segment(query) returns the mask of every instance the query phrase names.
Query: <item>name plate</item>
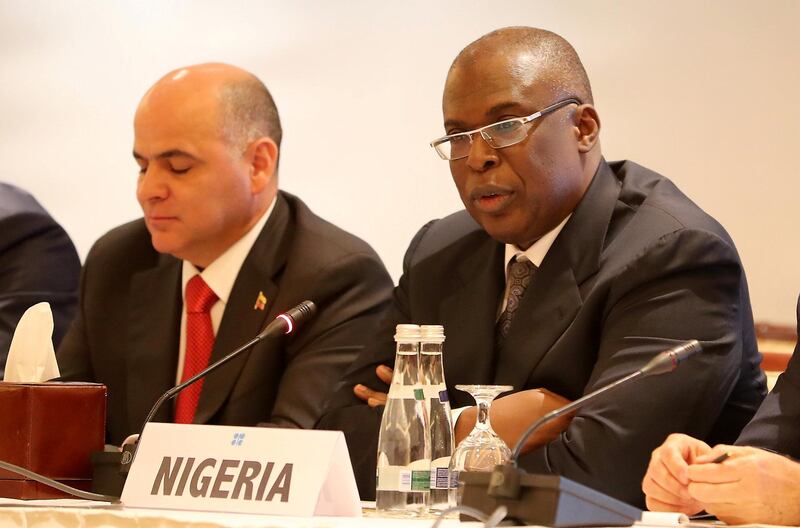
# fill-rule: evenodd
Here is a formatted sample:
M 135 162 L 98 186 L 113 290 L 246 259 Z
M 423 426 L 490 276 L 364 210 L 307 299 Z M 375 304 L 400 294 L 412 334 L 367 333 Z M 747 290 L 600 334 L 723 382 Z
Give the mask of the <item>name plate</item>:
M 361 511 L 358 493 L 344 436 L 342 432 L 250 427 L 149 423 L 145 429 L 120 500 L 127 507 L 159 508 L 180 510 L 267 514 L 310 517 L 316 515 L 361 517 Z

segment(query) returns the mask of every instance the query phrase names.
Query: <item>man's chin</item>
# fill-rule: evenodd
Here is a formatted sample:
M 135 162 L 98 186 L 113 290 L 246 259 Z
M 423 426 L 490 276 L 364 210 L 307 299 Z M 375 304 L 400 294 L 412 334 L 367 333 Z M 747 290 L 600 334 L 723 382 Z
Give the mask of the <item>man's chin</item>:
M 521 247 L 525 244 L 519 242 L 524 239 L 516 229 L 505 220 L 495 217 L 484 217 L 476 219 L 487 234 L 493 239 L 501 243 L 517 245 Z
M 167 254 L 181 258 L 177 255 L 180 254 L 180 246 L 173 241 L 169 240 L 164 237 L 157 234 L 155 235 L 151 234 L 151 243 L 153 247 L 158 253 Z

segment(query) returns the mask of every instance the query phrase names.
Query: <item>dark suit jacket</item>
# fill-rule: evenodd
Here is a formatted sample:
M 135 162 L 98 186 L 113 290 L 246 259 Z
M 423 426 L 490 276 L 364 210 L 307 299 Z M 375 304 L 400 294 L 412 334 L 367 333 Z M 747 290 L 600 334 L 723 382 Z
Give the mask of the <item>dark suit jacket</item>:
M 773 389 L 767 396 L 751 422 L 745 428 L 736 443 L 740 445 L 747 445 L 765 448 L 800 459 L 800 342 L 799 342 L 785 371 L 779 377 Z M 797 313 L 798 327 L 800 333 L 800 299 L 798 299 Z
M 63 337 L 74 315 L 77 304 L 77 293 L 80 270 L 80 261 L 74 246 L 66 233 L 30 194 L 9 184 L 0 183 L 0 380 L 2 378 L 14 330 L 24 312 L 32 305 L 45 301 L 50 303 L 54 320 L 53 342 L 56 347 Z
M 385 391 L 373 373 L 375 364 L 393 362 L 392 329 L 397 322 L 444 324 L 446 336 L 444 358 L 445 374 L 453 408 L 473 404 L 469 395 L 454 389 L 456 383 L 513 385 L 517 390 L 543 387 L 572 400 L 635 371 L 661 350 L 696 337 L 705 350 L 673 374 L 633 384 L 579 412 L 560 438 L 521 458 L 521 465 L 530 471 L 561 474 L 633 504 L 644 504 L 640 484 L 650 453 L 671 432 L 682 431 L 701 438 L 734 439 L 764 397 L 765 385 L 756 345 L 746 283 L 737 251 L 725 230 L 681 193 L 668 179 L 630 162 L 606 164 L 602 162 L 587 192 L 553 244 L 526 291 L 500 356 L 494 354 L 494 328 L 504 284 L 503 245 L 492 239 L 463 211 L 426 225 L 414 239 L 405 257 L 403 277 L 395 290 L 393 306 L 373 345 L 364 351 L 345 378 L 318 427 L 345 430 L 363 498 L 374 494 L 375 458 L 380 411 L 370 410 L 351 395 L 352 384 L 360 382 Z
M 281 191 L 272 214 L 238 273 L 218 331 L 211 359 L 215 361 L 255 336 L 276 315 L 306 299 L 314 301 L 318 308 L 317 317 L 288 339 L 266 341 L 207 376 L 195 416 L 195 423 L 250 425 L 265 422 L 308 429 L 315 424 L 334 386 L 372 332 L 390 296 L 392 282 L 376 253 L 364 242 L 314 215 L 301 200 Z M 94 245 L 83 268 L 79 314 L 57 353 L 64 379 L 97 381 L 108 385 L 108 441 L 119 444 L 128 434 L 138 432 L 147 413 L 158 397 L 175 384 L 182 304 L 180 287 L 181 260 L 154 251 L 144 221 L 138 220 L 112 230 Z M 254 309 L 259 290 L 268 298 L 266 310 Z M 172 409 L 168 408 L 155 418 L 160 421 L 172 421 Z

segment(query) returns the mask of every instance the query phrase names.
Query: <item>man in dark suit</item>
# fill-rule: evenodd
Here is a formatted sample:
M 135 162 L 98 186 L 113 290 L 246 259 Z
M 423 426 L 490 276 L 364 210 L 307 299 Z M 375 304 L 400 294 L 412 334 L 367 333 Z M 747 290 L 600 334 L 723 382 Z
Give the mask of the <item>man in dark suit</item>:
M 362 347 L 388 300 L 392 282 L 378 257 L 367 244 L 313 214 L 300 199 L 279 190 L 277 171 L 281 131 L 277 110 L 267 89 L 253 74 L 225 64 L 208 64 L 179 69 L 162 78 L 145 95 L 136 111 L 134 156 L 139 166 L 137 197 L 145 217 L 114 229 L 99 240 L 88 255 L 82 276 L 79 314 L 57 353 L 64 379 L 97 381 L 108 385 L 108 440 L 117 444 L 140 428 L 147 413 L 160 394 L 254 337 L 276 315 L 308 298 L 318 305 L 318 315 L 294 335 L 280 340 L 266 340 L 179 395 L 174 409 L 166 408 L 156 419 L 166 421 L 246 425 L 268 422 L 290 427 L 312 428 L 337 380 Z
M 0 182 L 0 379 L 2 379 L 14 330 L 24 312 L 32 305 L 45 301 L 50 303 L 54 321 L 53 342 L 56 347 L 63 337 L 76 309 L 80 261 L 74 246 L 67 233 L 30 194 L 12 185 Z
M 794 526 L 800 524 L 800 456 L 800 344 L 799 342 L 785 372 L 780 375 L 773 389 L 767 396 L 753 419 L 744 429 L 736 442 L 736 446 L 718 445 L 712 449 L 708 443 L 683 434 L 673 434 L 654 451 L 642 487 L 647 497 L 647 505 L 651 510 L 678 511 L 691 515 L 705 510 L 730 524 L 756 523 Z M 800 334 L 800 299 L 798 299 L 797 312 L 798 330 Z M 712 463 L 721 456 L 726 457 L 722 462 Z
M 388 387 L 375 379 L 375 368 L 385 382 L 393 355 L 391 328 L 399 322 L 443 323 L 447 337 L 443 360 L 452 407 L 472 405 L 469 396 L 452 388 L 456 383 L 513 385 L 517 393 L 498 399 L 492 406 L 492 426 L 511 445 L 525 428 L 544 413 L 635 371 L 660 351 L 693 338 L 701 340 L 704 352 L 674 374 L 631 385 L 531 438 L 519 463 L 529 471 L 560 474 L 634 504 L 644 503 L 639 485 L 651 450 L 673 431 L 689 431 L 702 438 L 733 439 L 756 410 L 766 390 L 760 370 L 746 283 L 737 251 L 724 229 L 665 178 L 632 162 L 607 163 L 602 157 L 599 140 L 600 122 L 586 74 L 573 48 L 557 34 L 531 28 L 506 28 L 486 35 L 463 50 L 451 66 L 444 89 L 443 108 L 446 136 L 431 143 L 447 161 L 466 210 L 425 225 L 410 244 L 392 308 L 374 344 L 366 348 L 344 380 L 318 427 L 345 430 L 363 498 L 374 493 L 375 454 L 382 396 Z M 465 410 L 456 423 L 456 439 L 464 438 L 474 424 L 475 410 Z

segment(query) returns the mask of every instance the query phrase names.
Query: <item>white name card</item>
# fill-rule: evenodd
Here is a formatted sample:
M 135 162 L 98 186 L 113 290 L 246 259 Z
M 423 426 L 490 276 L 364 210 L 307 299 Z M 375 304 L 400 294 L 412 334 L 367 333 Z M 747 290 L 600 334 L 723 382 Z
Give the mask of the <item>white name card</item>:
M 361 517 L 361 511 L 358 493 L 344 436 L 341 432 L 267 428 L 151 423 L 146 426 L 120 500 L 127 507 L 136 507 L 296 516 L 309 517 L 315 515 Z

